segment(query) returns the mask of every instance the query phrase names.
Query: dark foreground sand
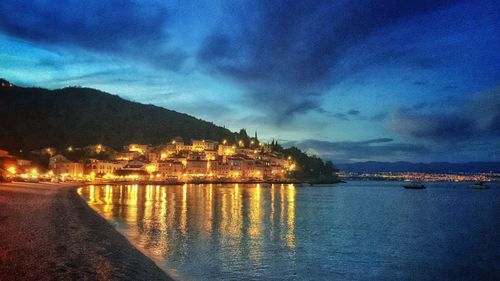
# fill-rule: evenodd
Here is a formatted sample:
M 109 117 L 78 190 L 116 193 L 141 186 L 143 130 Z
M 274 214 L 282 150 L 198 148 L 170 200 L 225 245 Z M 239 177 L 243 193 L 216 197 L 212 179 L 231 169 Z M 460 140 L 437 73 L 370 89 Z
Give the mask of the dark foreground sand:
M 172 280 L 149 259 L 136 249 L 108 223 L 88 207 L 84 201 L 77 194 L 74 186 L 61 184 L 0 183 L 0 280 Z

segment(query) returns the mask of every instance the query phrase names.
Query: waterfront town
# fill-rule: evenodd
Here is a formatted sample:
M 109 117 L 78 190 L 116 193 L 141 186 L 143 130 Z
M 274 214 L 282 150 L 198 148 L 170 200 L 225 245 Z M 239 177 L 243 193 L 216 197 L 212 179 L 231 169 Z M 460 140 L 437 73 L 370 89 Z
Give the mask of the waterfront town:
M 246 142 L 239 140 L 232 144 L 225 140 L 220 142 L 202 139 L 194 139 L 186 143 L 182 138 L 178 137 L 163 145 L 156 146 L 140 144 L 129 144 L 120 151 L 115 150 L 102 144 L 98 144 L 79 148 L 70 146 L 63 150 L 59 150 L 50 147 L 30 152 L 39 156 L 48 159 L 48 165 L 44 167 L 38 163 L 10 155 L 7 151 L 0 150 L 0 159 L 4 159 L 2 177 L 26 181 L 80 181 L 103 182 L 148 181 L 167 183 L 204 182 L 260 182 L 267 181 L 280 182 L 287 181 L 291 172 L 297 167 L 293 159 L 273 150 L 269 144 L 260 143 L 256 138 Z M 80 157 L 71 157 L 78 154 Z
M 500 173 L 496 173 L 492 172 L 488 173 L 436 173 L 410 172 L 384 172 L 374 173 L 362 172 L 358 173 L 354 172 L 341 172 L 338 174 L 340 179 L 347 181 L 359 180 L 364 181 L 374 180 L 375 181 L 412 181 L 435 182 L 466 182 L 489 181 L 500 181 Z
M 82 181 L 98 183 L 139 181 L 144 182 L 173 183 L 220 182 L 294 182 L 290 175 L 298 168 L 294 159 L 272 149 L 272 145 L 261 143 L 255 137 L 246 142 L 242 140 L 236 141 L 232 144 L 225 140 L 220 142 L 202 139 L 193 139 L 189 143 L 178 137 L 160 146 L 140 144 L 129 144 L 118 151 L 102 144 L 79 147 L 70 146 L 61 150 L 51 147 L 30 151 L 30 155 L 37 155 L 39 159 L 47 159 L 46 166 L 39 162 L 12 155 L 0 148 L 0 179 L 36 182 L 41 181 L 63 182 L 68 181 Z M 496 181 L 500 179 L 500 173 L 419 173 L 415 172 L 399 173 L 393 172 L 365 173 L 341 172 L 337 173 L 340 179 L 348 181 L 361 180 L 406 181 L 410 180 L 427 181 L 447 181 L 451 182 L 470 181 Z

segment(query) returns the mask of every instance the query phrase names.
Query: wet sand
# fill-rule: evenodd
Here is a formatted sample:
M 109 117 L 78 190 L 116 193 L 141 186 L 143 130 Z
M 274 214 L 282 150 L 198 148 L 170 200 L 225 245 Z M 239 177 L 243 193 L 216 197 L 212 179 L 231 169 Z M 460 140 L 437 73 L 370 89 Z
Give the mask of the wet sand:
M 171 280 L 155 263 L 136 249 L 118 232 L 108 223 L 91 209 L 77 194 L 75 184 L 0 183 L 0 280 Z

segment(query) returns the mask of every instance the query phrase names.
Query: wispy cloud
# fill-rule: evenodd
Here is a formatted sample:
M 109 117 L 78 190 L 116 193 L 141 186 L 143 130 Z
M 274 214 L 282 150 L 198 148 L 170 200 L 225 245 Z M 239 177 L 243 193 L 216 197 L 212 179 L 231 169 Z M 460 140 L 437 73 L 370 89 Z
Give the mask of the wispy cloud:
M 40 44 L 57 48 L 79 48 L 85 50 L 92 51 L 122 59 L 133 59 L 146 62 L 157 67 L 176 71 L 181 68 L 186 56 L 180 49 L 169 46 L 169 38 L 166 30 L 169 20 L 169 10 L 153 3 L 143 4 L 135 1 L 123 0 L 99 1 L 95 0 L 83 1 L 73 0 L 50 3 L 42 0 L 29 1 L 20 0 L 18 1 L 0 1 L 0 31 L 5 34 Z
M 439 105 L 430 106 L 426 103 L 420 103 L 411 107 L 401 107 L 394 112 L 388 120 L 388 124 L 395 133 L 406 136 L 418 139 L 430 140 L 438 142 L 455 143 L 467 140 L 481 139 L 495 137 L 500 137 L 500 86 L 490 90 L 479 93 L 454 104 L 448 104 L 448 108 L 444 108 Z
M 424 145 L 416 144 L 395 142 L 390 138 L 380 138 L 361 141 L 327 141 L 310 139 L 302 141 L 294 141 L 285 143 L 286 146 L 296 146 L 311 153 L 316 154 L 327 159 L 331 159 L 339 163 L 345 163 L 359 161 L 375 160 L 384 161 L 390 159 L 410 160 L 416 157 L 420 157 L 429 153 L 431 150 Z
M 368 66 L 372 66 L 375 61 L 385 62 L 403 57 L 410 58 L 415 56 L 402 48 L 388 52 L 370 45 L 371 52 L 377 52 L 368 60 L 352 60 L 347 63 L 349 51 L 357 47 L 370 36 L 402 21 L 435 11 L 444 7 L 452 6 L 456 1 L 423 1 L 413 2 L 382 0 L 368 3 L 360 3 L 349 1 L 301 1 L 285 2 L 253 1 L 241 8 L 242 12 L 232 11 L 239 20 L 238 28 L 216 30 L 207 38 L 198 54 L 198 60 L 210 74 L 227 78 L 236 82 L 244 88 L 250 100 L 265 111 L 280 124 L 283 115 L 291 116 L 321 108 L 321 96 L 329 87 Z M 426 60 L 420 56 L 414 60 Z

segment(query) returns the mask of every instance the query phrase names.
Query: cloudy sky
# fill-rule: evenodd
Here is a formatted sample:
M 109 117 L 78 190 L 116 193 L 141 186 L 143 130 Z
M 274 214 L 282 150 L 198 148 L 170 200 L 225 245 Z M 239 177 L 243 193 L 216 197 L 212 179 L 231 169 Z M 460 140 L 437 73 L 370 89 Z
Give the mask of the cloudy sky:
M 500 160 L 500 2 L 496 0 L 446 1 L 440 0 L 402 1 L 398 0 L 340 1 L 179 1 L 75 0 L 60 1 L 38 0 L 0 1 L 0 76 L 20 85 L 56 88 L 74 85 L 97 88 L 138 102 L 154 104 L 209 120 L 235 131 L 244 128 L 266 140 L 277 139 L 285 145 L 294 145 L 338 163 L 369 160 L 390 161 L 450 161 L 454 162 Z

